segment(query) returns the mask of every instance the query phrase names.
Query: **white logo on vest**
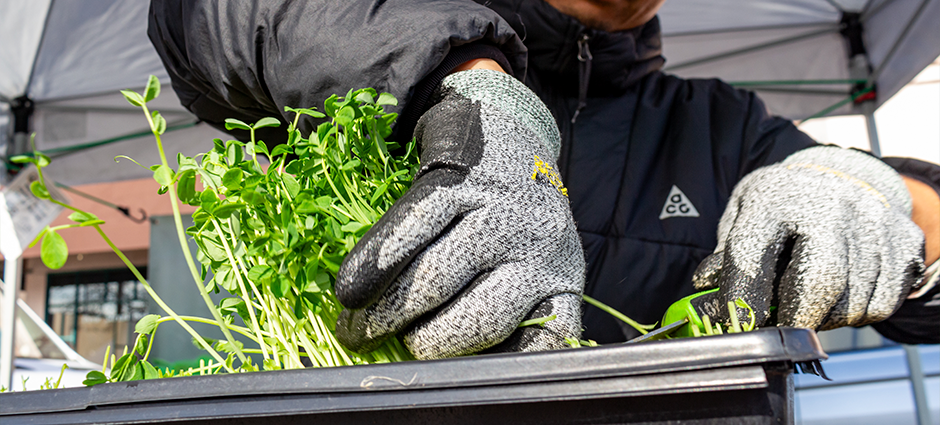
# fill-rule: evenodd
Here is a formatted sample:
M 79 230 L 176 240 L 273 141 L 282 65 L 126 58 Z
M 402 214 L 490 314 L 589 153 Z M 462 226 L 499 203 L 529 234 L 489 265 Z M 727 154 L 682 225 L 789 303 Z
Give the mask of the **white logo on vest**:
M 659 219 L 662 220 L 672 217 L 699 217 L 700 215 L 684 193 L 675 185 L 673 185 L 670 191 L 667 199 L 662 209 Z

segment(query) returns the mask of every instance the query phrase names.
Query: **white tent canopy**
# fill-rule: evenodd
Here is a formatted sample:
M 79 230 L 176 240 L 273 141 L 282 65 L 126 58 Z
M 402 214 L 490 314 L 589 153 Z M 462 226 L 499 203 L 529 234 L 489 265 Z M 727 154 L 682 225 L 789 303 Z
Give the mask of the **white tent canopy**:
M 58 1 L 54 0 L 4 0 L 0 6 L 0 81 L 0 156 L 31 150 L 25 137 L 14 138 L 14 108 L 32 106 L 28 131 L 36 133 L 36 147 L 54 157 L 55 165 L 49 169 L 52 177 L 67 184 L 76 184 L 144 177 L 150 173 L 127 161 L 117 164 L 110 159 L 122 154 L 133 157 L 143 164 L 159 163 L 159 159 L 142 112 L 125 101 L 117 90 L 130 88 L 139 91 L 150 74 L 156 75 L 166 85 L 153 107 L 165 116 L 172 131 L 163 140 L 169 153 L 182 152 L 190 155 L 205 150 L 213 137 L 223 137 L 221 133 L 205 125 L 193 125 L 197 119 L 182 108 L 168 84 L 169 78 L 146 33 L 149 2 L 137 0 Z
M 773 112 L 794 119 L 805 119 L 821 112 L 832 114 L 860 114 L 869 112 L 890 98 L 940 54 L 940 0 L 699 0 L 667 2 L 660 15 L 664 30 L 664 54 L 667 59 L 665 70 L 686 77 L 717 77 L 758 92 Z M 865 48 L 858 57 L 850 58 L 850 42 L 853 28 L 859 28 L 858 37 Z M 873 100 L 866 104 L 854 103 L 848 99 L 854 93 L 862 92 L 873 83 Z
M 819 114 L 869 114 L 940 54 L 940 0 L 670 0 L 661 10 L 667 71 L 686 77 L 716 77 L 759 92 L 772 112 L 799 120 Z M 137 0 L 5 0 L 0 3 L 0 157 L 25 151 L 25 132 L 36 132 L 36 147 L 59 157 L 51 173 L 62 182 L 75 184 L 143 177 L 149 172 L 127 163 L 113 164 L 110 159 L 119 154 L 130 155 L 145 164 L 157 162 L 150 137 L 132 135 L 147 130 L 139 111 L 127 104 L 116 90 L 140 87 L 152 73 L 166 84 L 169 79 L 146 35 L 148 2 Z M 207 149 L 209 141 L 220 134 L 204 124 L 191 126 L 196 120 L 182 108 L 167 85 L 156 106 L 178 130 L 164 137 L 169 152 L 181 151 L 190 154 Z M 850 39 L 855 28 L 865 50 L 850 59 Z M 28 129 L 16 128 L 15 110 L 22 119 L 28 116 Z M 22 132 L 18 138 L 12 136 L 15 129 Z

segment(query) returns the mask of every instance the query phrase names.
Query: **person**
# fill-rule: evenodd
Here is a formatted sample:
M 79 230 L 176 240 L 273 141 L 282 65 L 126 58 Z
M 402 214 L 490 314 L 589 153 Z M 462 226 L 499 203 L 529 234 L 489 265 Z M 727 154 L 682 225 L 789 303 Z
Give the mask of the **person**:
M 457 0 L 373 2 L 211 1 L 152 0 L 148 33 L 164 63 L 183 106 L 217 128 L 229 116 L 249 121 L 272 115 L 283 118 L 283 106 L 316 106 L 331 94 L 362 86 L 389 92 L 402 101 L 394 137 L 419 140 L 422 164 L 412 187 L 363 238 L 345 259 L 336 280 L 337 297 L 346 307 L 335 328 L 339 340 L 353 351 L 367 351 L 395 333 L 418 358 L 437 358 L 480 352 L 562 349 L 571 338 L 588 338 L 604 344 L 632 338 L 637 332 L 597 308 L 581 306 L 583 292 L 645 323 L 656 322 L 669 304 L 696 290 L 718 286 L 717 306 L 740 297 L 754 309 L 759 323 L 826 329 L 872 323 L 883 335 L 903 343 L 940 342 L 937 261 L 940 251 L 940 166 L 909 159 L 878 159 L 863 152 L 818 145 L 786 119 L 770 115 L 759 98 L 715 79 L 684 79 L 664 73 L 659 22 L 655 15 L 664 0 L 490 0 L 479 3 Z M 522 320 L 550 317 L 542 326 L 517 327 Z M 284 137 L 271 132 L 260 136 L 270 142 Z M 317 124 L 311 119 L 300 124 L 305 133 Z

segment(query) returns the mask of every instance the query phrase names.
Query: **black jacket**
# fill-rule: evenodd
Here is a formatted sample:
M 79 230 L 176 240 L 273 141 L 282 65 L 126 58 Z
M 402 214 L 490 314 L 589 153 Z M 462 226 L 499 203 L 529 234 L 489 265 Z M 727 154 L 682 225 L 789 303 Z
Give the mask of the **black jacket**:
M 533 89 L 553 112 L 562 134 L 562 152 L 558 164 L 569 191 L 572 210 L 583 240 L 588 268 L 586 292 L 643 323 L 657 322 L 670 303 L 693 291 L 689 278 L 700 261 L 716 247 L 716 226 L 734 186 L 747 173 L 816 143 L 786 119 L 771 116 L 755 94 L 736 89 L 718 80 L 686 80 L 663 73 L 658 19 L 634 30 L 610 33 L 589 29 L 540 0 L 479 0 L 488 7 L 461 0 L 429 0 L 321 2 L 276 0 L 208 1 L 153 0 L 149 33 L 172 78 L 173 86 L 186 108 L 217 127 L 228 116 L 250 121 L 268 115 L 281 116 L 284 106 L 319 106 L 328 95 L 368 86 L 395 94 L 402 102 L 398 137 L 408 137 L 430 91 L 455 65 L 474 57 L 491 57 Z M 590 306 L 584 314 L 585 336 L 605 344 L 637 335 L 631 328 Z M 911 341 L 909 329 L 936 325 L 921 319 L 924 306 L 914 306 L 915 326 L 906 321 L 891 337 Z M 277 141 L 282 131 L 260 136 L 267 141 Z

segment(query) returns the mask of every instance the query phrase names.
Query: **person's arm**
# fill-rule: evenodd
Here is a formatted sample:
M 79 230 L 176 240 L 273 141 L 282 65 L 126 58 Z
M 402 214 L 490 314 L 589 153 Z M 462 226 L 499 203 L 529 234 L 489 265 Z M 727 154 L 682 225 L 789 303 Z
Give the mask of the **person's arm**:
M 940 211 L 940 165 L 925 162 L 909 158 L 884 158 L 883 160 L 901 174 L 912 198 L 912 219 L 921 229 L 925 236 L 925 263 L 927 270 L 921 282 L 921 288 L 913 291 L 893 315 L 886 320 L 872 325 L 881 335 L 898 342 L 914 344 L 927 343 L 940 343 L 940 333 L 937 325 L 940 321 L 940 268 L 938 239 Z
M 930 265 L 937 261 L 940 256 L 940 195 L 932 188 L 926 184 L 914 178 L 902 175 L 903 180 L 909 191 L 912 199 L 912 211 L 911 220 L 920 227 L 925 236 L 925 264 Z
M 485 69 L 497 71 L 505 73 L 505 71 L 494 59 L 481 58 L 473 59 L 463 63 L 455 68 L 452 72 L 456 72 L 468 70 L 481 69 Z
M 153 0 L 151 4 L 148 35 L 165 66 L 183 106 L 207 123 L 222 129 L 226 118 L 237 118 L 250 123 L 267 116 L 281 117 L 284 123 L 292 120 L 283 107 L 322 107 L 323 101 L 333 94 L 343 95 L 350 89 L 368 87 L 395 95 L 400 106 L 387 108 L 401 114 L 396 129 L 408 127 L 398 138 L 410 139 L 414 124 L 426 108 L 417 96 L 428 95 L 453 67 L 470 59 L 485 57 L 504 63 L 505 71 L 518 77 L 525 74 L 525 46 L 512 29 L 496 12 L 473 2 L 458 0 L 405 0 L 375 3 L 367 0 L 336 1 L 314 0 L 299 2 L 283 0 Z M 287 134 L 281 129 L 273 129 L 260 137 L 269 143 L 283 141 Z M 300 122 L 301 132 L 307 133 L 319 123 L 305 117 Z
M 887 320 L 896 332 L 887 334 L 879 322 L 875 329 L 900 342 L 938 340 L 935 312 L 929 299 L 907 300 L 923 285 L 924 240 L 938 214 L 930 206 L 931 193 L 923 193 L 919 185 L 909 184 L 898 175 L 897 166 L 864 153 L 830 146 L 819 146 L 785 119 L 771 116 L 753 94 L 744 114 L 744 139 L 737 169 L 728 173 L 733 190 L 720 224 L 716 252 L 702 262 L 694 277 L 696 289 L 721 288 L 714 302 L 715 314 L 727 318 L 726 302 L 740 297 L 754 307 L 760 322 L 824 329 L 848 325 L 857 326 Z M 719 99 L 739 99 L 729 89 Z M 745 102 L 735 102 L 731 107 L 719 108 L 726 116 L 735 106 Z M 927 244 L 936 244 L 936 233 L 927 236 Z M 928 262 L 937 253 L 929 246 Z M 727 120 L 742 116 L 740 112 Z
M 727 302 L 741 298 L 753 308 L 758 322 L 823 330 L 846 326 L 860 326 L 885 320 L 895 313 L 910 293 L 921 285 L 924 268 L 923 258 L 924 234 L 911 220 L 912 199 L 900 175 L 884 162 L 863 152 L 831 146 L 817 146 L 794 153 L 780 163 L 758 169 L 748 175 L 736 186 L 718 229 L 718 246 L 696 271 L 696 288 L 720 287 L 712 309 L 715 316 L 728 320 Z

